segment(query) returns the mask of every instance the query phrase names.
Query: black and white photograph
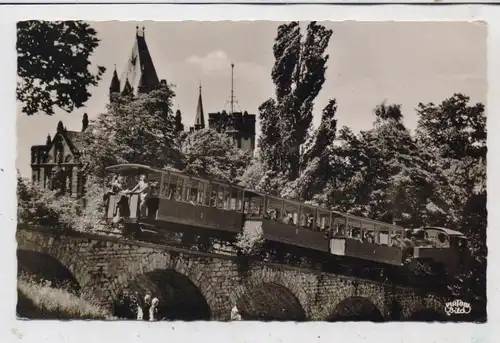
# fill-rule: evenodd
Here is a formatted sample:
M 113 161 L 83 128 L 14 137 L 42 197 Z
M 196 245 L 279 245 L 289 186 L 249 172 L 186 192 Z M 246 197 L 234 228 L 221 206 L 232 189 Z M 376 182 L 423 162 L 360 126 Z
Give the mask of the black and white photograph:
M 405 21 L 48 21 L 29 20 L 17 22 L 17 160 L 17 320 L 95 320 L 157 322 L 185 321 L 336 322 L 486 322 L 487 218 L 486 172 L 487 23 L 478 21 Z

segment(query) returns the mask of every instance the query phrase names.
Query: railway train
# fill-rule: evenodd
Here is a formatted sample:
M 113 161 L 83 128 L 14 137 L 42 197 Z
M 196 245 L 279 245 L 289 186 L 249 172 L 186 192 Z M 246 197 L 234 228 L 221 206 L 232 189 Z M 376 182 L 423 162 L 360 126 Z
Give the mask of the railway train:
M 142 193 L 117 191 L 107 197 L 106 218 L 110 221 L 120 218 L 129 232 L 168 229 L 191 231 L 196 230 L 237 234 L 243 230 L 261 227 L 265 241 L 317 252 L 327 256 L 343 259 L 353 259 L 396 267 L 407 266 L 413 270 L 452 275 L 457 275 L 466 267 L 468 253 L 466 237 L 460 232 L 445 228 L 431 227 L 412 229 L 312 206 L 299 201 L 289 200 L 264 194 L 229 183 L 194 176 L 175 170 L 161 170 L 138 164 L 121 164 L 108 167 L 107 171 L 115 175 L 120 185 L 130 189 L 136 184 L 140 175 L 148 186 L 147 191 Z

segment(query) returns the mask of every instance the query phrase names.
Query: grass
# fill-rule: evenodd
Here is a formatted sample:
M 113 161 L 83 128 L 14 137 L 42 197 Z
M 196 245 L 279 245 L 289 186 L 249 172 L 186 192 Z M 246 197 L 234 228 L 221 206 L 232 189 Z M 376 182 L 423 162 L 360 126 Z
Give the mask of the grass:
M 17 313 L 18 317 L 32 319 L 114 319 L 109 312 L 89 300 L 84 296 L 78 296 L 67 291 L 68 290 L 51 287 L 50 283 L 39 283 L 27 277 L 20 276 L 18 280 L 17 292 L 18 294 Z

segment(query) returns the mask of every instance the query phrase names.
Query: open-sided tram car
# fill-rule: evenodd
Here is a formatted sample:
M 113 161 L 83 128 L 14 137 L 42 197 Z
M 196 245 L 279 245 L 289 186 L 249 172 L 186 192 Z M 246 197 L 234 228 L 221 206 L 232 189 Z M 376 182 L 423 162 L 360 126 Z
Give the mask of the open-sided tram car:
M 253 226 L 261 226 L 265 240 L 343 257 L 367 260 L 377 263 L 401 266 L 422 261 L 428 264 L 428 260 L 443 265 L 448 272 L 456 272 L 462 261 L 467 244 L 466 238 L 457 231 L 440 228 L 424 228 L 416 230 L 409 230 L 399 226 L 315 207 L 296 201 L 288 200 L 249 190 L 233 184 L 191 176 L 181 172 L 172 170 L 160 170 L 137 164 L 124 164 L 108 167 L 107 171 L 123 176 L 128 183 L 139 175 L 146 175 L 149 188 L 146 204 L 141 213 L 139 194 L 126 193 L 110 194 L 108 202 L 107 217 L 110 221 L 119 214 L 126 224 L 158 228 L 170 224 L 192 228 L 197 228 L 236 233 Z M 129 184 L 127 188 L 132 188 L 135 184 Z

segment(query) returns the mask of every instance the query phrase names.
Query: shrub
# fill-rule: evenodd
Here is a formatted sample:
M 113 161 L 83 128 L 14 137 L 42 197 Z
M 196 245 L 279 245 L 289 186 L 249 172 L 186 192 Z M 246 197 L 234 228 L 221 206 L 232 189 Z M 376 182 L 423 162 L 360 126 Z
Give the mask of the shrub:
M 75 223 L 75 219 L 78 213 L 78 205 L 66 195 L 61 195 L 54 191 L 42 188 L 37 184 L 25 183 L 18 175 L 18 185 L 17 189 L 18 199 L 18 205 L 17 214 L 19 223 L 45 227 L 52 227 L 64 230 L 71 230 Z
M 64 289 L 53 288 L 50 282 L 46 282 L 38 283 L 28 276 L 21 275 L 18 279 L 17 291 L 18 295 L 17 313 L 19 317 L 34 319 L 114 319 L 108 312 L 96 304 L 92 298 L 86 295 L 77 296 Z
M 264 242 L 264 236 L 261 223 L 254 225 L 245 225 L 242 232 L 237 235 L 236 247 L 239 249 L 242 254 L 247 255 L 251 255 L 256 253 L 262 246 Z

